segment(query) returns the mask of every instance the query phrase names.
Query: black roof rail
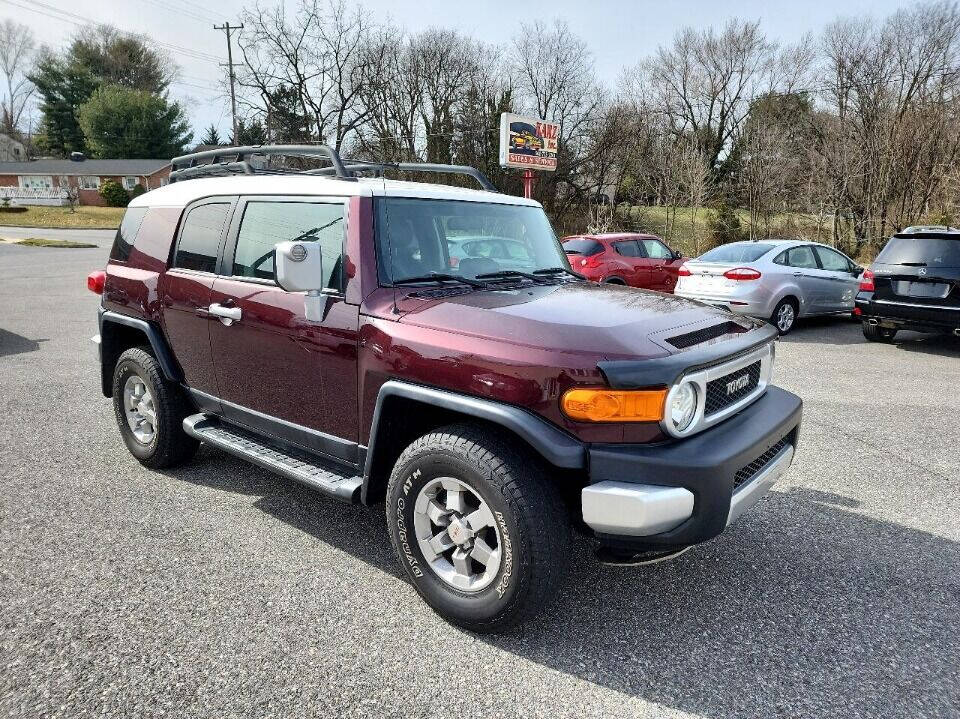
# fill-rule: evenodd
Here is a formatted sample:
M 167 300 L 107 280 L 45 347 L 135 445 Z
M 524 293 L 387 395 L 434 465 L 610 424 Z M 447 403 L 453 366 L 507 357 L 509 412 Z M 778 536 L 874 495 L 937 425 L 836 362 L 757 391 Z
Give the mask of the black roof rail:
M 493 192 L 499 192 L 493 183 L 479 170 L 471 166 L 428 163 L 391 163 L 349 159 L 344 159 L 345 165 L 348 171 L 373 171 L 382 176 L 385 170 L 395 170 L 409 172 L 426 172 L 442 174 L 457 174 L 466 175 L 474 178 L 483 189 Z M 322 175 L 333 174 L 333 168 L 322 168 L 307 171 L 308 174 L 318 174 Z
M 342 179 L 353 179 L 353 175 L 346 169 L 337 151 L 327 145 L 261 145 L 251 146 L 225 147 L 176 157 L 171 162 L 170 182 L 204 176 L 211 176 L 227 174 L 254 174 L 258 171 L 246 160 L 250 155 L 269 156 L 277 155 L 323 157 L 331 162 L 331 173 Z M 197 163 L 203 160 L 209 161 L 202 164 Z
M 171 162 L 170 183 L 203 176 L 219 176 L 231 174 L 263 174 L 296 172 L 300 174 L 331 175 L 347 180 L 356 179 L 355 171 L 372 171 L 382 176 L 386 170 L 466 175 L 475 179 L 483 189 L 493 192 L 499 192 L 491 181 L 479 170 L 471 166 L 428 163 L 390 163 L 348 159 L 344 161 L 335 149 L 325 145 L 262 145 L 258 146 L 225 147 L 189 154 L 174 158 Z M 250 155 L 267 156 L 306 156 L 327 158 L 332 166 L 308 170 L 256 169 L 248 160 Z

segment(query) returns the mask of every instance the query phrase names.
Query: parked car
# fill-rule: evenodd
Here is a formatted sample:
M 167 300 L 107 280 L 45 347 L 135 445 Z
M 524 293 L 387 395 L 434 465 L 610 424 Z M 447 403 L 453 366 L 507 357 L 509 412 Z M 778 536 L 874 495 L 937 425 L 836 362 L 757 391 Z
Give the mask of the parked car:
M 653 235 L 629 233 L 571 236 L 561 241 L 572 267 L 589 279 L 596 282 L 625 285 L 664 292 L 673 292 L 677 282 L 678 270 L 685 260 L 681 254 L 670 249 L 660 238 Z
M 864 336 L 871 341 L 891 342 L 900 329 L 960 335 L 960 230 L 941 226 L 909 227 L 890 238 L 870 268 L 864 272 L 856 299 L 856 312 L 862 319 Z
M 450 268 L 457 268 L 462 260 L 469 258 L 487 258 L 495 261 L 499 267 L 504 267 L 522 270 L 529 270 L 536 269 L 536 261 L 533 255 L 531 247 L 521 240 L 491 235 L 492 236 L 455 236 L 447 239 Z
M 174 159 L 171 184 L 131 200 L 105 269 L 88 277 L 89 288 L 102 295 L 96 338 L 102 393 L 111 398 L 119 432 L 129 451 L 147 468 L 168 468 L 189 460 L 201 441 L 342 501 L 386 505 L 388 532 L 400 565 L 424 600 L 446 619 L 479 632 L 498 631 L 534 615 L 558 595 L 571 552 L 571 515 L 583 520 L 606 562 L 668 556 L 718 535 L 760 499 L 792 463 L 802 412 L 801 399 L 772 385 L 775 331 L 771 326 L 681 298 L 588 282 L 571 271 L 542 207 L 533 200 L 456 187 L 355 177 L 330 147 L 233 148 L 238 159 L 253 154 L 323 154 L 333 162 L 332 175 L 259 173 L 243 159 L 222 163 L 223 149 Z M 494 227 L 530 248 L 536 267 L 471 255 L 451 268 L 445 227 Z M 363 597 L 344 597 L 362 611 Z M 469 170 L 490 191 L 489 180 Z
M 765 319 L 774 324 L 782 335 L 790 332 L 797 318 L 819 315 L 851 315 L 863 268 L 841 252 L 821 244 L 802 241 L 770 239 L 770 240 L 737 242 L 719 246 L 684 264 L 680 271 L 676 294 L 723 308 L 735 313 Z

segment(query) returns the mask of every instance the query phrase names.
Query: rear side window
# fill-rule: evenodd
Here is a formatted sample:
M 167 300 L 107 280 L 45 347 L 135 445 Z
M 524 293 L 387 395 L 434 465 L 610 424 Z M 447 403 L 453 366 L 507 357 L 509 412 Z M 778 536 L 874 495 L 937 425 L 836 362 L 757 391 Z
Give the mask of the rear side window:
M 757 242 L 741 243 L 719 246 L 707 252 L 698 258 L 703 261 L 714 262 L 728 262 L 735 263 L 755 261 L 774 248 L 772 244 Z
M 275 280 L 274 259 L 274 249 L 277 244 L 285 241 L 316 242 L 320 244 L 323 261 L 324 287 L 339 289 L 341 272 L 344 235 L 344 205 L 339 203 L 275 202 L 254 201 L 247 203 L 239 230 L 232 268 L 233 276 Z
M 603 246 L 598 241 L 585 238 L 577 238 L 564 241 L 563 246 L 565 254 L 577 254 L 585 256 L 591 256 L 603 252 Z
M 644 257 L 639 246 L 635 240 L 618 242 L 613 245 L 618 254 L 628 257 Z
M 127 208 L 117 232 L 109 259 L 121 261 L 126 261 L 129 257 L 141 225 L 148 209 L 147 207 Z
M 936 238 L 920 238 L 892 237 L 876 259 L 876 263 L 939 267 L 960 267 L 960 239 Z
M 173 264 L 179 268 L 211 272 L 215 271 L 219 246 L 225 222 L 231 207 L 230 203 L 212 203 L 198 206 L 191 209 L 185 218 Z

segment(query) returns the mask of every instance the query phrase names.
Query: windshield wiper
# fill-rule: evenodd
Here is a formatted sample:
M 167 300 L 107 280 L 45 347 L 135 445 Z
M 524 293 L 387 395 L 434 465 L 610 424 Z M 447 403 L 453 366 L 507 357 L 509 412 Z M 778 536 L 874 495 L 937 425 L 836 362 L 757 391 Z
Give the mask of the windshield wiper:
M 474 288 L 483 288 L 485 284 L 481 282 L 468 278 L 445 273 L 432 272 L 425 275 L 405 278 L 393 281 L 393 285 L 400 285 L 415 284 L 429 282 L 458 282 Z
M 516 277 L 521 278 L 528 279 L 534 282 L 541 282 L 546 278 L 529 273 L 517 270 L 502 270 L 494 272 L 484 273 L 475 276 L 477 280 L 487 279 L 510 278 Z
M 565 273 L 580 279 L 586 279 L 585 276 L 568 268 L 562 267 L 553 267 L 551 268 L 547 268 L 535 270 L 532 274 L 537 275 L 544 275 L 560 273 Z

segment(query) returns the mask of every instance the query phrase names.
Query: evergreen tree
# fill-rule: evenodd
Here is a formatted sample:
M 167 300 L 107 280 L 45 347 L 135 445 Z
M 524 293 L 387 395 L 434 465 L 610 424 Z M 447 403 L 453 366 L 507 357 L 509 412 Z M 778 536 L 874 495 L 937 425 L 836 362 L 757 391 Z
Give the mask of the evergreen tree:
M 222 142 L 217 129 L 215 125 L 211 124 L 206 130 L 204 135 L 200 140 L 200 145 L 211 145 L 218 146 L 222 144 Z
M 104 86 L 97 90 L 87 103 L 81 106 L 79 113 L 81 126 L 89 148 L 95 157 L 128 158 L 169 158 L 183 153 L 186 145 L 192 138 L 183 109 L 178 103 L 170 103 L 163 97 L 152 93 L 115 86 Z

